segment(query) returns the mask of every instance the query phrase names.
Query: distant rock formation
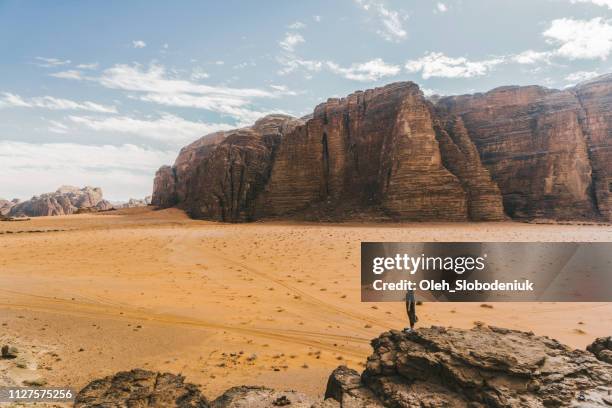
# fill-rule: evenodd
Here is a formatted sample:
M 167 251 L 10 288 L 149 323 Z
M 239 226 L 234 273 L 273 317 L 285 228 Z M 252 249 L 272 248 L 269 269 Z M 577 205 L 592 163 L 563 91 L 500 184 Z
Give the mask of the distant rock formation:
M 122 202 L 112 203 L 112 204 L 115 209 L 128 208 L 132 208 L 145 207 L 149 205 L 151 205 L 152 200 L 152 196 L 147 196 L 143 199 L 139 199 L 131 198 L 126 202 Z
M 54 192 L 32 197 L 31 199 L 14 204 L 6 215 L 11 217 L 22 216 L 31 216 L 29 217 L 42 216 L 67 215 L 82 211 L 98 211 L 109 210 L 113 208 L 111 203 L 103 199 L 102 189 L 88 186 L 81 188 L 70 186 L 63 186 Z
M 610 135 L 612 131 L 612 76 L 604 76 L 563 91 L 534 86 L 498 88 L 483 94 L 446 97 L 428 101 L 415 83 L 402 82 L 328 101 L 316 107 L 311 117 L 300 119 L 279 115 L 265 117 L 250 127 L 208 135 L 182 149 L 174 165 L 161 167 L 154 180 L 153 204 L 162 208 L 180 205 L 194 217 L 234 222 L 271 217 L 314 217 L 324 212 L 330 219 L 341 219 L 354 210 L 370 210 L 392 220 L 504 220 L 507 216 L 517 219 L 595 220 L 612 221 L 612 152 Z
M 0 216 L 3 216 L 8 215 L 12 207 L 19 203 L 18 199 L 9 200 L 11 201 L 1 198 L 0 199 Z
M 373 351 L 362 374 L 343 366 L 336 368 L 329 377 L 324 401 L 316 401 L 296 391 L 276 391 L 263 387 L 233 387 L 211 403 L 202 395 L 196 385 L 185 383 L 183 377 L 140 370 L 119 373 L 91 383 L 78 393 L 75 406 L 79 408 L 136 406 L 154 408 L 159 407 L 270 408 L 280 406 L 299 408 L 366 408 L 403 407 L 407 408 L 438 407 L 456 408 L 559 407 L 609 407 L 612 403 L 612 365 L 600 361 L 587 351 L 573 350 L 554 340 L 529 333 L 487 326 L 480 326 L 470 330 L 437 327 L 425 328 L 409 333 L 394 331 L 384 333 L 372 341 Z

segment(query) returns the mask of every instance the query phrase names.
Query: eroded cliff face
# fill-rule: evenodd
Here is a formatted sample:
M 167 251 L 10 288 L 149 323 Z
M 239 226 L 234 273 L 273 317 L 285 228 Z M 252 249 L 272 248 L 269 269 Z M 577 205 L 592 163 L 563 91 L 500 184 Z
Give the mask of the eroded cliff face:
M 612 75 L 606 75 L 577 86 L 573 91 L 579 102 L 582 109 L 580 118 L 588 148 L 592 172 L 592 196 L 597 211 L 607 220 L 612 220 Z
M 284 115 L 271 115 L 257 121 L 252 127 L 226 132 L 226 136 L 205 159 L 194 165 L 192 175 L 188 178 L 185 197 L 181 204 L 195 217 L 229 221 L 249 221 L 254 219 L 257 211 L 256 200 L 268 182 L 276 150 L 284 135 L 293 131 L 297 125 L 303 124 L 300 120 Z
M 152 204 L 164 208 L 178 205 L 186 210 L 194 217 L 234 222 L 254 220 L 256 210 L 256 199 L 266 186 L 274 160 L 275 153 L 283 135 L 292 132 L 296 126 L 303 124 L 301 120 L 285 115 L 269 115 L 257 121 L 253 126 L 223 132 L 217 132 L 204 137 L 182 149 L 173 166 L 162 166 L 155 175 Z
M 503 220 L 508 216 L 519 219 L 583 219 L 610 220 L 612 215 L 610 165 L 610 127 L 612 123 L 612 78 L 601 78 L 564 91 L 552 90 L 535 86 L 498 88 L 487 93 L 443 98 L 433 104 L 426 100 L 416 84 L 404 82 L 352 94 L 342 99 L 331 99 L 316 107 L 311 118 L 302 120 L 280 115 L 267 116 L 250 127 L 206 136 L 183 149 L 173 167 L 163 166 L 155 177 L 153 204 L 163 207 L 179 205 L 196 217 L 228 221 L 245 221 L 268 217 L 296 217 L 341 219 L 361 210 L 389 219 L 466 221 Z
M 523 87 L 503 87 L 481 94 L 442 98 L 437 105 L 439 111 L 445 115 L 460 119 L 479 152 L 482 162 L 486 166 L 502 193 L 505 211 L 513 218 L 590 219 L 599 217 L 592 193 L 592 169 L 587 139 L 583 123 L 585 119 L 579 100 L 571 90 L 557 91 L 535 86 Z

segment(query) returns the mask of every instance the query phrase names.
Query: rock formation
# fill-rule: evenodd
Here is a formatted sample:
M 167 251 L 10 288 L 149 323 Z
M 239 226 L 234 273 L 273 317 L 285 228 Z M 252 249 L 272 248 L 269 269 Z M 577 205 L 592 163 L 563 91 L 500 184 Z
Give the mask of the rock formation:
M 311 408 L 315 402 L 309 397 L 301 393 L 294 391 L 276 391 L 270 388 L 255 386 L 240 386 L 231 388 L 225 392 L 211 403 L 211 408 L 250 408 L 267 407 L 271 408 L 278 407 L 301 408 Z
M 8 200 L 0 198 L 0 216 L 3 216 L 8 215 L 12 207 L 19 203 L 19 199 Z
M 75 408 L 112 407 L 159 407 L 194 408 L 209 408 L 208 402 L 196 385 L 185 383 L 183 376 L 166 373 L 162 374 L 136 369 L 128 372 L 121 372 L 116 375 L 93 381 L 80 391 L 75 400 Z
M 372 341 L 373 351 L 362 374 L 343 366 L 336 368 L 329 377 L 324 401 L 316 401 L 298 392 L 292 391 L 279 392 L 263 387 L 242 386 L 232 388 L 212 402 L 207 401 L 195 385 L 185 383 L 183 377 L 140 370 L 124 372 L 92 382 L 77 395 L 75 407 L 80 408 L 107 407 L 159 407 L 270 408 L 280 406 L 300 408 L 400 408 L 444 407 L 497 408 L 518 407 L 531 408 L 554 407 L 607 407 L 612 405 L 612 365 L 598 360 L 589 352 L 571 349 L 554 340 L 529 333 L 487 326 L 478 326 L 471 330 L 466 330 L 437 327 L 425 328 L 409 333 L 394 331 L 384 333 Z M 596 341 L 596 349 L 609 347 L 609 338 Z
M 10 216 L 43 216 L 66 215 L 75 213 L 79 211 L 99 211 L 113 209 L 112 205 L 107 201 L 103 199 L 102 189 L 87 186 L 80 189 L 72 186 L 63 186 L 53 193 L 48 193 L 33 197 L 29 200 L 17 203 L 11 207 L 7 215 Z
M 151 205 L 152 200 L 152 196 L 147 196 L 143 199 L 130 198 L 127 202 L 122 202 L 112 203 L 112 204 L 115 209 L 128 208 L 132 208 L 145 207 L 149 205 Z
M 397 407 L 556 407 L 576 406 L 603 407 L 612 405 L 612 365 L 600 362 L 586 351 L 573 350 L 554 340 L 519 331 L 484 326 L 468 330 L 433 327 L 406 334 L 395 331 L 384 333 L 372 342 L 374 350 L 362 375 L 345 368 L 337 369 L 329 379 L 326 396 L 340 402 L 342 406 L 364 406 Z
M 535 86 L 497 88 L 487 93 L 439 98 L 434 103 L 427 100 L 415 83 L 402 82 L 328 101 L 316 107 L 311 118 L 299 119 L 278 115 L 267 116 L 250 127 L 208 135 L 182 149 L 173 167 L 164 166 L 156 173 L 152 204 L 163 208 L 178 205 L 195 217 L 234 222 L 270 217 L 315 217 L 325 212 L 331 220 L 349 216 L 353 210 L 368 210 L 387 218 L 405 220 L 502 220 L 508 216 L 518 219 L 573 219 L 612 220 L 612 162 L 610 142 L 612 131 L 612 76 L 605 76 L 562 91 Z
M 597 359 L 612 364 L 612 335 L 607 337 L 597 338 L 594 342 L 587 346 L 587 351 L 593 353 Z

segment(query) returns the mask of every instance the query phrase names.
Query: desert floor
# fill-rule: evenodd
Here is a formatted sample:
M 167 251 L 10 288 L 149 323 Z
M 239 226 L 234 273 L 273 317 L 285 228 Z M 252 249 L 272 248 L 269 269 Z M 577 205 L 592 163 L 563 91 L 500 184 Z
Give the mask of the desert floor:
M 359 289 L 360 241 L 612 241 L 612 226 L 533 225 L 520 223 L 422 224 L 319 224 L 264 222 L 237 225 L 190 220 L 179 210 L 134 209 L 100 214 L 34 218 L 26 222 L 0 222 L 0 344 L 16 344 L 21 352 L 16 360 L 0 360 L 0 384 L 9 385 L 30 381 L 79 388 L 95 378 L 136 367 L 184 374 L 190 382 L 198 383 L 211 398 L 232 385 L 255 384 L 322 395 L 330 370 L 343 363 L 361 371 L 372 338 L 390 328 L 402 329 L 406 323 L 403 303 L 361 303 Z M 471 328 L 476 321 L 548 335 L 580 349 L 596 337 L 612 334 L 612 303 L 495 303 L 491 309 L 476 303 L 425 303 L 419 310 L 420 324 Z

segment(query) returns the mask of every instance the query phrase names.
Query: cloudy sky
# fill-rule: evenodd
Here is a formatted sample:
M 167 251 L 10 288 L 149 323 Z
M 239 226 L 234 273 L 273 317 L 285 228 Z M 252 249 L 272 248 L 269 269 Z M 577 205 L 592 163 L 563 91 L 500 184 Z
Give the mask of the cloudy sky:
M 282 112 L 302 116 L 324 99 L 396 81 L 410 80 L 419 83 L 425 93 L 452 94 L 483 91 L 505 84 L 540 84 L 559 89 L 610 71 L 609 57 L 612 50 L 612 0 L 351 0 L 294 2 L 282 1 L 112 1 L 54 1 L 0 0 L 0 197 L 24 199 L 39 193 L 51 191 L 64 184 L 100 186 L 111 201 L 149 195 L 155 170 L 162 164 L 171 164 L 181 146 L 209 132 L 246 125 L 268 112 Z

